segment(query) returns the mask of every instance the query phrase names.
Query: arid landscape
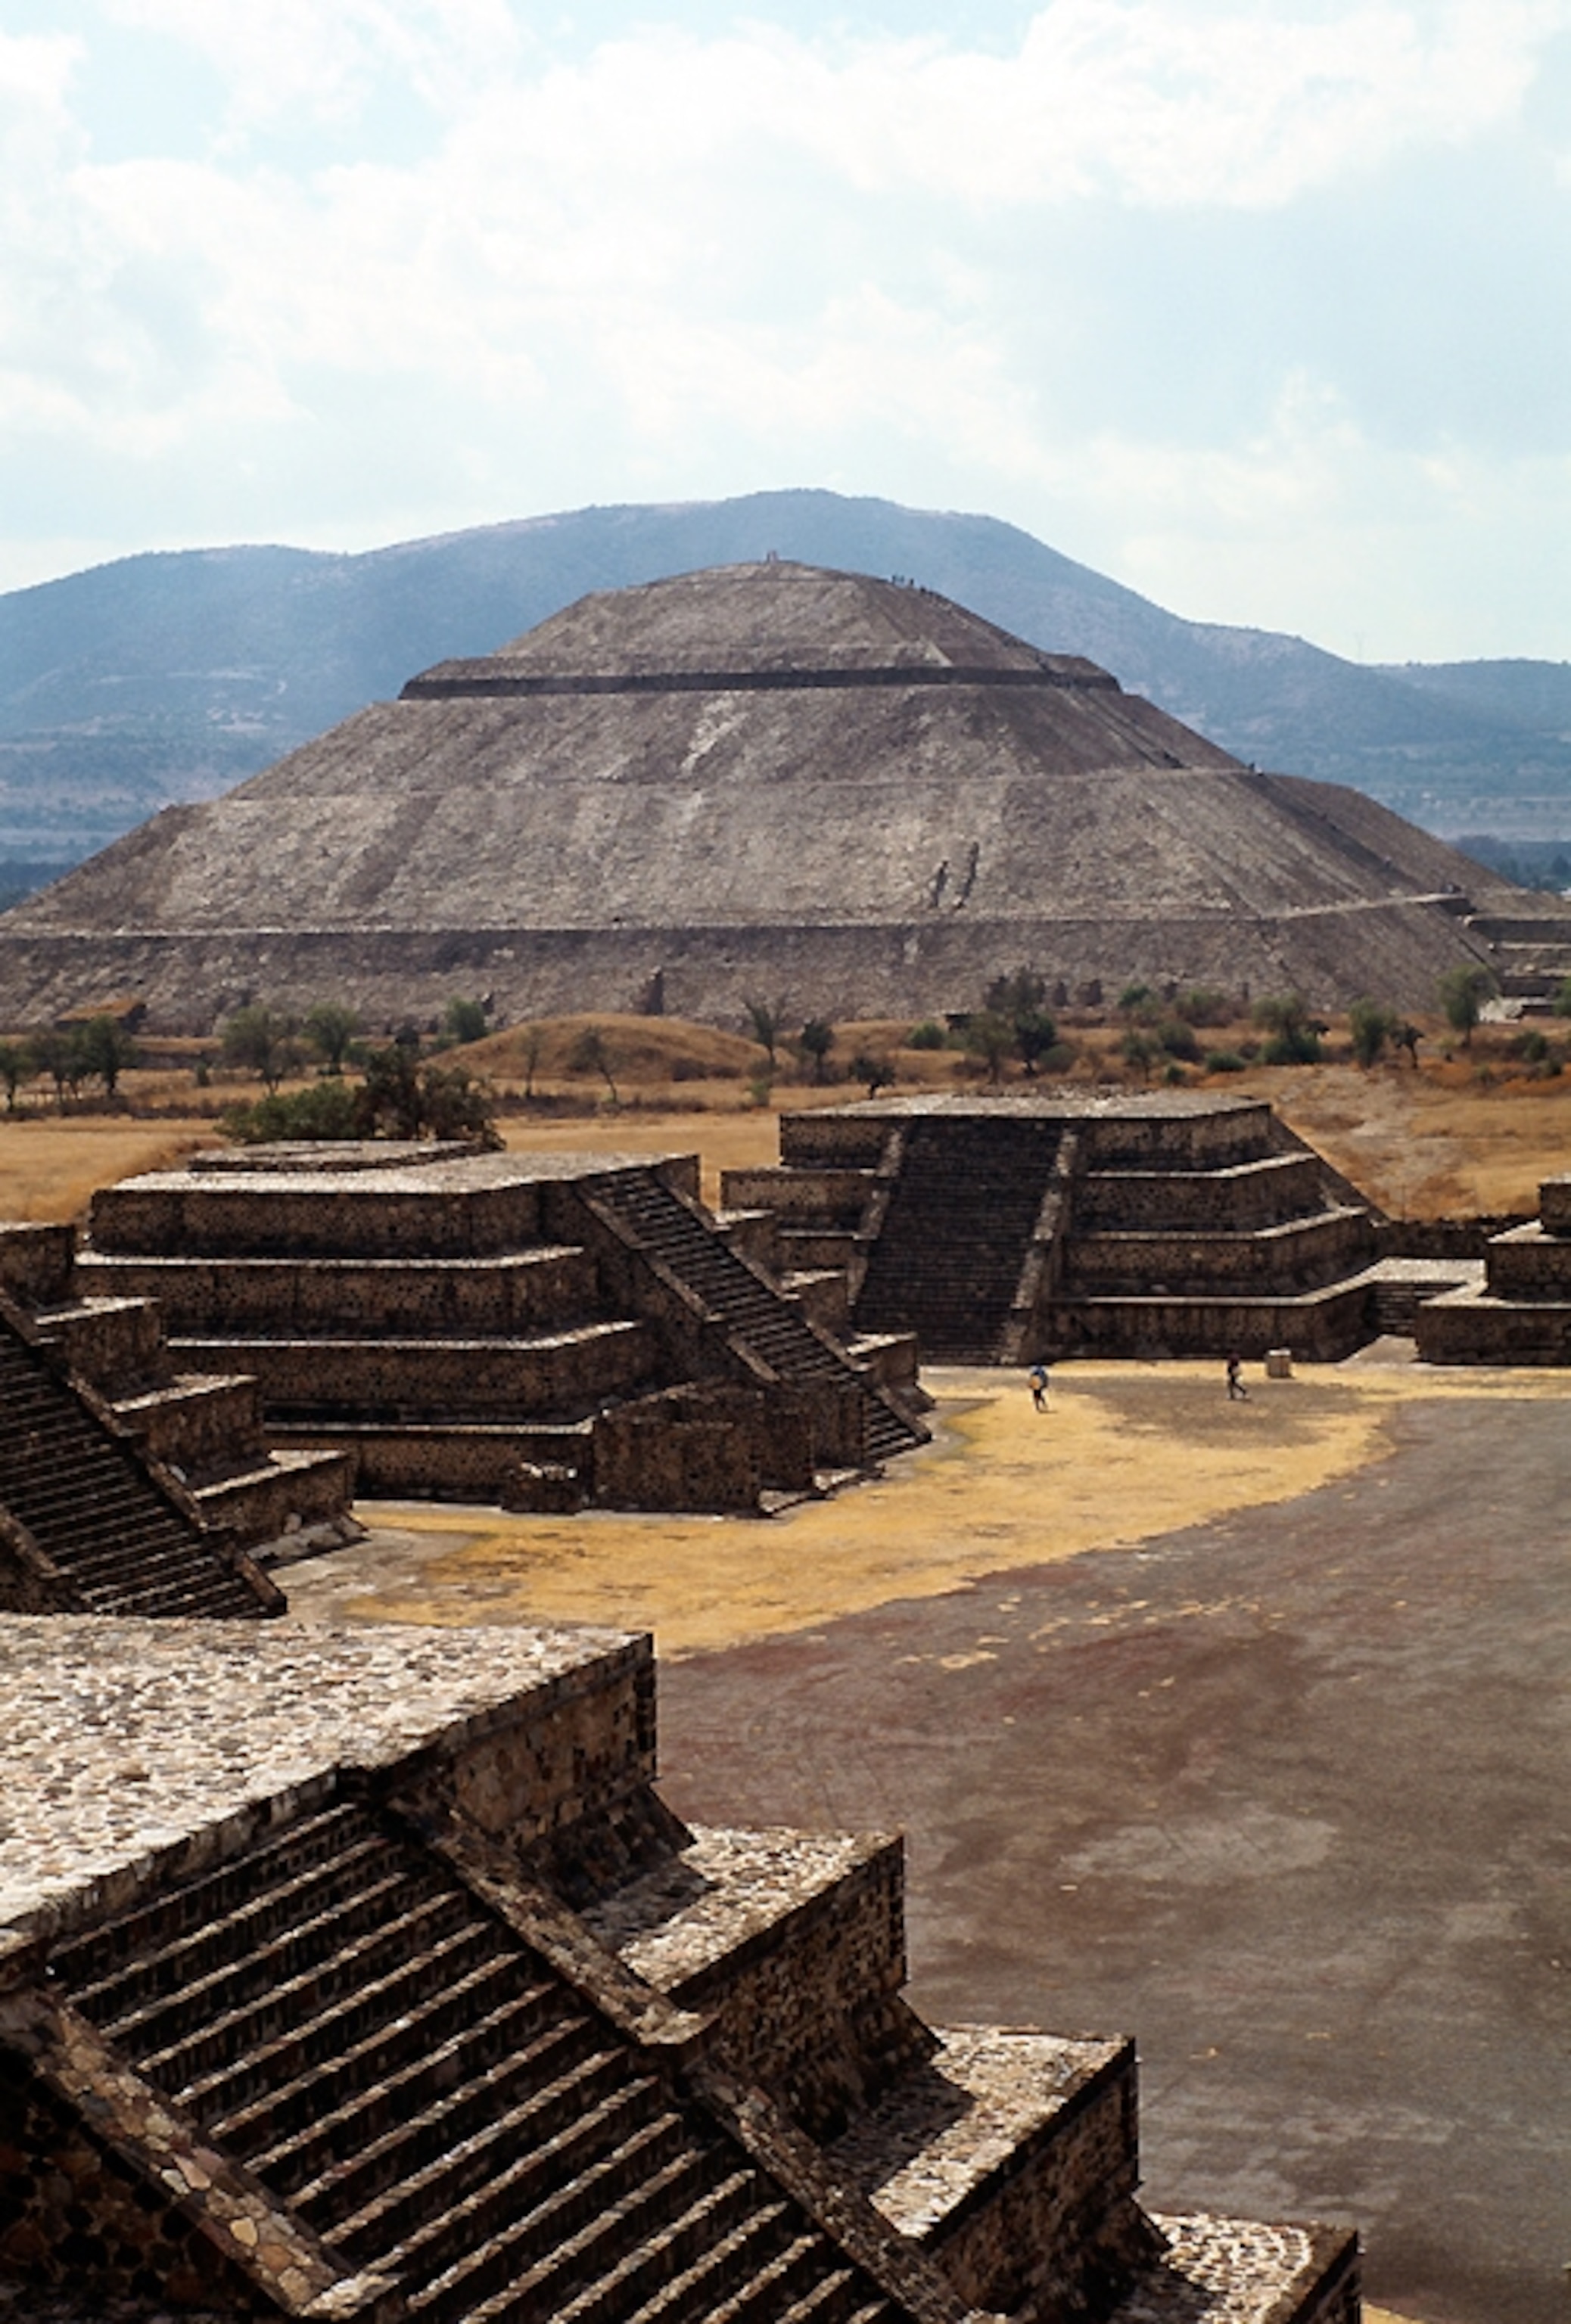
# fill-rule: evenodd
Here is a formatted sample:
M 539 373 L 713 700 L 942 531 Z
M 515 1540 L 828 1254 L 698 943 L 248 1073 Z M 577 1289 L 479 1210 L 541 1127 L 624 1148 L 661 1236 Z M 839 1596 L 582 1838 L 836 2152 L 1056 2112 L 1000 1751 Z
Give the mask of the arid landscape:
M 778 1111 L 864 1095 L 850 1066 L 861 1056 L 882 1061 L 895 1076 L 886 1093 L 987 1087 L 985 1070 L 961 1049 L 910 1047 L 909 1024 L 875 1020 L 836 1027 L 825 1083 L 801 1072 L 782 1042 L 775 1071 L 759 1044 L 740 1033 L 661 1018 L 592 1016 L 513 1027 L 448 1054 L 495 1090 L 504 1142 L 514 1150 L 698 1151 L 711 1198 L 722 1169 L 773 1161 Z M 1367 1072 L 1347 1060 L 1345 1024 L 1331 1028 L 1326 1065 L 1281 1068 L 1252 1062 L 1224 1074 L 1186 1070 L 1182 1085 L 1270 1099 L 1291 1127 L 1392 1216 L 1419 1218 L 1534 1211 L 1539 1181 L 1571 1166 L 1571 1073 L 1546 1070 L 1567 1042 L 1549 1019 L 1547 1058 L 1525 1058 L 1521 1026 L 1481 1027 L 1465 1051 L 1436 1019 L 1426 1027 L 1418 1066 L 1383 1059 Z M 94 1187 L 220 1141 L 223 1109 L 257 1094 L 255 1081 L 203 1062 L 215 1045 L 190 1044 L 191 1063 L 162 1063 L 125 1073 L 116 1110 L 81 1102 L 60 1113 L 40 1080 L 24 1086 L 11 1114 L 0 1115 L 0 1213 L 12 1218 L 61 1219 L 80 1215 Z M 1069 1087 L 1134 1088 L 1145 1084 L 1122 1056 L 1123 1028 L 1105 1023 L 1065 1026 L 1074 1054 Z M 1206 1030 L 1206 1048 L 1236 1054 L 1251 1038 L 1247 1021 Z M 585 1063 L 585 1035 L 598 1038 L 601 1063 Z M 1009 1086 L 1030 1086 L 1010 1067 Z

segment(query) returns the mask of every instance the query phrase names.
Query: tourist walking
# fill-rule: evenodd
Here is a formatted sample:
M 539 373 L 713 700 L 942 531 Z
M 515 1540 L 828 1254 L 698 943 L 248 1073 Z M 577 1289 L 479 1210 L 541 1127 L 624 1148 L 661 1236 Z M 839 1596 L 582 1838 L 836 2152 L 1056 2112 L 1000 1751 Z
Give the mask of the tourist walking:
M 1235 1353 L 1230 1353 L 1226 1360 L 1226 1381 L 1228 1400 L 1248 1400 L 1248 1391 L 1243 1382 L 1241 1358 Z
M 1031 1368 L 1028 1376 L 1034 1407 L 1039 1413 L 1049 1410 L 1049 1370 L 1044 1360 L 1039 1360 Z

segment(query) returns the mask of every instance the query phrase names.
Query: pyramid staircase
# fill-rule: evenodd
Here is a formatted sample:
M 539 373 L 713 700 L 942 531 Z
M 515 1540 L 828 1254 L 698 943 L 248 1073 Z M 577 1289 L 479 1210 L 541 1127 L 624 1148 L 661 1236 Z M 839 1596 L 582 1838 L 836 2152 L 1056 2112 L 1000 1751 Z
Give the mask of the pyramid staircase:
M 356 2273 L 397 2282 L 408 2317 L 438 2324 L 892 2324 L 909 2312 L 866 2276 L 715 2121 L 469 1891 L 442 1859 L 364 1804 L 337 1801 L 236 1863 L 54 1952 L 54 1985 L 121 2059 Z
M 74 1229 L 69 1224 L 0 1222 L 0 1298 L 9 1298 L 31 1342 L 45 1348 L 106 1420 L 179 1495 L 202 1528 L 263 1554 L 270 1563 L 304 1549 L 354 1537 L 351 1467 L 342 1455 L 315 1451 L 271 1452 L 264 1439 L 255 1379 L 230 1370 L 177 1370 L 154 1286 L 106 1288 L 88 1263 L 79 1264 Z
M 203 1532 L 191 1510 L 182 1509 L 134 1452 L 32 1343 L 18 1312 L 5 1301 L 0 1310 L 0 1602 L 25 1610 L 147 1616 L 254 1618 L 282 1610 L 282 1600 L 250 1561 Z
M 1061 1126 L 1054 1120 L 983 1116 L 913 1120 L 905 1133 L 902 1160 L 856 1303 L 856 1322 L 863 1330 L 914 1329 L 924 1355 L 933 1360 L 986 1363 L 1003 1360 L 1006 1330 L 1027 1264 L 1061 1139 Z
M 78 1271 L 103 1306 L 156 1297 L 178 1361 L 193 1371 L 243 1371 L 256 1378 L 270 1441 L 300 1455 L 336 1449 L 354 1458 L 361 1494 L 493 1500 L 521 1508 L 760 1507 L 926 1441 L 897 1400 L 728 1242 L 696 1200 L 697 1158 L 671 1157 L 652 1166 L 587 1157 L 474 1156 L 453 1148 L 351 1146 L 316 1152 L 291 1147 L 208 1157 L 99 1192 Z
M 588 1199 L 600 1213 L 619 1222 L 642 1251 L 691 1294 L 706 1313 L 723 1326 L 732 1344 L 787 1388 L 808 1392 L 821 1388 L 854 1395 L 861 1415 L 863 1461 L 876 1463 L 927 1441 L 927 1433 L 890 1395 L 865 1378 L 842 1348 L 808 1320 L 799 1307 L 720 1236 L 694 1204 L 652 1170 L 626 1170 L 596 1189 Z
M 122 1623 L 77 1647 L 77 1685 L 103 1728 L 106 1771 L 124 1755 L 107 1709 L 130 1688 L 143 1736 L 162 1735 L 169 1777 L 112 1844 L 46 1831 L 60 1771 L 51 1740 L 6 1767 L 7 1795 L 43 1853 L 0 1890 L 0 2273 L 82 2296 L 84 2319 L 127 2296 L 226 2316 L 378 2324 L 979 2324 L 1007 2312 L 1014 2324 L 1358 2324 L 1356 2242 L 1343 2231 L 1190 2218 L 1157 2226 L 1141 2207 L 1133 2043 L 983 2027 L 933 2032 L 904 2003 L 903 1853 L 896 1838 L 686 1828 L 654 1794 L 653 1665 L 646 1638 L 260 1632 L 252 1651 L 163 1642 L 157 1624 Z M 21 1734 L 51 1734 L 52 1664 L 21 1698 Z M 315 1695 L 318 1760 L 300 1748 L 301 1703 Z
M 1374 1333 L 1375 1213 L 1259 1101 L 1150 1096 L 1139 1100 L 1009 1095 L 1000 1099 L 892 1101 L 781 1118 L 781 1167 L 725 1173 L 724 1200 L 771 1212 L 791 1264 L 841 1268 L 860 1331 L 913 1330 L 925 1360 L 1010 1364 L 1036 1355 L 1258 1353 L 1284 1343 L 1307 1358 L 1341 1358 Z

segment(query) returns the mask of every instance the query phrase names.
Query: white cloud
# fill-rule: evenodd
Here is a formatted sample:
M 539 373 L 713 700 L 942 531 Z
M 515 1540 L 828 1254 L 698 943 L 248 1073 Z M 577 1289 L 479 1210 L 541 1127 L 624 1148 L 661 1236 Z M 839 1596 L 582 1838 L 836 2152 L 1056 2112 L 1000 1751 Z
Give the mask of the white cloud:
M 267 0 L 264 7 L 251 0 L 105 0 L 109 20 L 130 30 L 165 35 L 194 48 L 220 73 L 228 88 L 227 127 L 234 133 L 302 115 L 327 121 L 353 116 L 378 78 L 393 76 L 428 104 L 446 110 L 462 102 L 479 79 L 512 65 L 523 44 L 507 0 Z
M 1345 304 L 1346 332 L 1385 287 L 1355 272 L 1263 347 L 1257 317 L 1211 290 L 1217 235 L 1301 235 L 1353 185 L 1372 205 L 1410 170 L 1487 171 L 1520 118 L 1549 36 L 1571 23 L 1571 1 L 1050 0 L 1011 55 L 959 49 L 941 37 L 810 39 L 761 22 L 706 39 L 667 23 L 554 60 L 504 0 L 99 0 L 121 38 L 181 45 L 218 78 L 204 158 L 95 160 L 72 95 L 91 37 L 0 40 L 0 457 L 33 489 L 41 446 L 61 460 L 49 538 L 88 535 L 81 479 L 141 475 L 207 539 L 254 524 L 247 477 L 270 479 L 269 533 L 308 538 L 389 536 L 407 519 L 408 431 L 422 431 L 430 525 L 646 492 L 688 497 L 790 476 L 993 508 L 1179 604 L 1252 618 L 1227 578 L 1280 567 L 1272 621 L 1308 572 L 1361 530 L 1359 494 L 1381 494 L 1395 542 L 1420 509 L 1476 538 L 1480 490 L 1527 518 L 1520 462 L 1484 459 L 1403 380 L 1400 429 L 1377 447 L 1326 316 Z M 1151 282 L 1080 254 L 1109 223 L 1179 257 L 1207 292 L 1205 364 L 1187 343 L 1181 275 L 1153 319 Z M 354 132 L 390 96 L 424 109 L 403 147 Z M 1563 510 L 1571 484 L 1550 459 L 1533 476 Z M 1510 403 L 1513 346 L 1506 331 L 1491 397 Z M 1188 389 L 1182 428 L 1161 405 L 1182 370 Z M 1105 409 L 1136 370 L 1151 390 Z M 1223 406 L 1212 377 L 1248 381 Z

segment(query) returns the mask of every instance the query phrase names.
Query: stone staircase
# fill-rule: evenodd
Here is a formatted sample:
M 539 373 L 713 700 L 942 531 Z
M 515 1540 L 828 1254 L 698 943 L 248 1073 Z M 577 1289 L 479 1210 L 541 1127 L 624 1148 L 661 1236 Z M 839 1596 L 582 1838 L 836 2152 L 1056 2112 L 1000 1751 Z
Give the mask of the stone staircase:
M 263 1436 L 257 1382 L 234 1373 L 177 1373 L 155 1285 L 121 1284 L 106 1289 L 89 1256 L 79 1259 L 70 1224 L 0 1222 L 0 1296 L 14 1301 L 31 1340 L 51 1354 L 149 1461 L 178 1484 L 201 1527 L 276 1562 L 300 1545 L 321 1545 L 354 1536 L 351 1464 L 339 1453 L 304 1451 L 271 1453 Z
M 914 1329 L 925 1359 L 982 1363 L 1000 1360 L 1004 1333 L 1023 1273 L 1062 1132 L 1056 1120 L 982 1114 L 913 1120 L 905 1134 L 903 1164 L 892 1186 L 881 1231 L 872 1248 L 855 1314 L 861 1330 Z
M 83 2324 L 132 2293 L 163 2310 L 364 2324 L 1358 2324 L 1356 2240 L 1345 2231 L 1195 2218 L 1157 2225 L 1139 2203 L 1139 2108 L 1133 2043 L 982 2026 L 934 2031 L 905 2002 L 904 1853 L 895 1835 L 688 1828 L 658 1800 L 652 1642 L 605 1632 L 193 1631 L 122 1620 L 82 1625 L 62 1646 L 41 1623 L 35 1672 L 0 1639 L 15 1714 L 0 1750 L 14 1832 L 0 1888 L 0 2272 L 79 2294 Z M 116 1796 L 131 1701 L 148 1789 Z M 58 1748 L 62 1672 L 73 1695 L 69 1755 Z
M 366 1805 L 330 1804 L 244 1858 L 54 1951 L 57 1986 L 124 2059 L 354 2268 L 397 2282 L 410 2318 L 444 2324 L 895 2324 L 904 2314 L 725 2134 L 474 1895 L 442 1860 Z
M 23 1536 L 0 1545 L 0 1591 L 38 1610 L 75 1610 L 101 1614 L 253 1618 L 282 1610 L 282 1600 L 248 1561 L 229 1555 L 162 1491 L 133 1453 L 24 1337 L 14 1318 L 0 1316 L 0 1509 Z
M 697 1157 L 671 1157 L 647 1167 L 615 1157 L 477 1156 L 437 1147 L 348 1146 L 319 1155 L 294 1147 L 212 1156 L 99 1191 L 78 1270 L 101 1312 L 157 1297 L 178 1362 L 192 1372 L 244 1371 L 257 1381 L 267 1436 L 276 1452 L 351 1455 L 362 1495 L 455 1498 L 556 1513 L 585 1507 L 761 1508 L 926 1440 L 880 1380 L 898 1365 L 899 1351 L 876 1348 L 856 1362 L 729 1244 L 696 1200 Z
M 913 1330 L 925 1360 L 1012 1364 L 1037 1356 L 1259 1353 L 1283 1344 L 1308 1359 L 1338 1359 L 1365 1342 L 1373 1329 L 1366 1272 L 1376 1253 L 1374 1208 L 1271 1116 L 1264 1102 L 1154 1093 L 1132 1099 L 1076 1094 L 885 1101 L 781 1118 L 781 1167 L 725 1173 L 725 1200 L 772 1213 L 781 1247 L 795 1266 L 836 1266 L 844 1270 L 859 1330 Z
M 640 1247 L 690 1291 L 736 1342 L 790 1388 L 856 1388 L 863 1405 L 864 1456 L 869 1464 L 880 1462 L 926 1441 L 926 1432 L 902 1412 L 891 1396 L 865 1379 L 843 1350 L 806 1319 L 798 1303 L 784 1296 L 707 1225 L 696 1208 L 652 1170 L 628 1170 L 596 1190 L 592 1201 L 634 1235 Z

